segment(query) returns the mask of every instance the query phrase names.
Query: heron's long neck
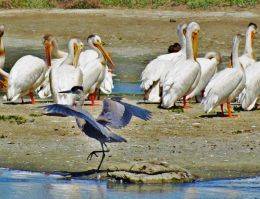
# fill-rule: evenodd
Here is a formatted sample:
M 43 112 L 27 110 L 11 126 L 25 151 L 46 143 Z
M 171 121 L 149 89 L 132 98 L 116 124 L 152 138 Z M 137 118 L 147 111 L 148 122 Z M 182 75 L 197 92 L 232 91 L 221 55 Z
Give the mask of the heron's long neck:
M 253 57 L 252 41 L 251 35 L 251 31 L 249 29 L 246 33 L 246 41 L 245 45 L 244 54 L 249 55 L 247 56 Z
M 5 61 L 5 51 L 3 39 L 4 38 L 0 37 L 0 68 L 3 68 Z
M 189 59 L 194 60 L 193 50 L 192 43 L 192 32 L 188 30 L 187 29 L 186 36 L 186 58 Z
M 241 67 L 241 65 L 239 61 L 238 50 L 239 44 L 240 43 L 236 40 L 233 45 L 232 50 L 232 64 L 234 68 Z

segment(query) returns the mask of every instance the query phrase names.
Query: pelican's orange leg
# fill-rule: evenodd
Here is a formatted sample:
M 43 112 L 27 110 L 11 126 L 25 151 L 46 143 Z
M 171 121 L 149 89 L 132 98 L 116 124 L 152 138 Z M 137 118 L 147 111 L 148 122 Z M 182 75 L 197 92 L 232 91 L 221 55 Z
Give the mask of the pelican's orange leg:
M 231 109 L 230 100 L 228 99 L 227 103 L 228 115 L 226 116 L 231 117 L 232 117 Z
M 29 95 L 31 99 L 31 104 L 36 104 L 34 96 L 32 92 L 30 92 Z
M 232 115 L 230 101 L 230 100 L 228 97 L 227 104 L 228 113 L 227 117 L 231 118 L 236 117 L 238 117 L 236 115 Z
M 187 105 L 186 96 L 183 96 L 183 109 L 185 110 L 189 108 L 192 108 L 188 106 Z
M 95 92 L 89 95 L 89 98 L 91 102 L 91 105 L 89 106 L 99 106 L 99 104 L 95 104 L 96 96 L 96 90 Z

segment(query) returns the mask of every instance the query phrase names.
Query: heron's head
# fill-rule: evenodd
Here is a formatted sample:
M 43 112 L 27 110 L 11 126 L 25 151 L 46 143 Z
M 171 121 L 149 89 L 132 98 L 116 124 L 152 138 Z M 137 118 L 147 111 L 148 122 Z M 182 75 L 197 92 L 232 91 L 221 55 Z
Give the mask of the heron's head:
M 4 34 L 4 25 L 0 25 L 0 36 L 1 38 Z
M 89 37 L 87 39 L 88 45 L 89 45 L 94 48 L 99 50 L 103 56 L 112 66 L 113 69 L 115 67 L 115 65 L 112 60 L 109 54 L 104 48 L 102 44 L 102 42 L 100 36 L 99 36 L 95 34 L 91 34 L 93 35 L 89 35 Z M 103 65 L 106 66 L 105 62 Z
M 83 91 L 83 87 L 81 86 L 73 86 L 70 90 L 62 91 L 58 92 L 60 93 L 64 93 L 77 94 L 81 94 Z

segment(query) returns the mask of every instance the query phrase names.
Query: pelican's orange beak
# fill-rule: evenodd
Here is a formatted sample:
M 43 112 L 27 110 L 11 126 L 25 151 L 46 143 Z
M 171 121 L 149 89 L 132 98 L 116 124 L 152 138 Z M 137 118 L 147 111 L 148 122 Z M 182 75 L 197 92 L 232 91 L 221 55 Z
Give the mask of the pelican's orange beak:
M 78 64 L 80 54 L 82 49 L 83 49 L 84 45 L 81 41 L 80 43 L 74 43 L 74 53 L 73 66 L 75 66 L 75 68 Z
M 45 40 L 47 41 L 44 41 L 45 50 L 46 58 L 47 65 L 50 67 L 51 65 L 51 53 L 52 45 L 49 41 Z
M 112 65 L 112 69 L 115 68 L 115 65 L 112 60 L 107 51 L 106 51 L 101 43 L 95 43 L 94 46 L 98 48 L 101 52 L 102 54 L 108 62 Z
M 193 51 L 194 59 L 196 62 L 198 50 L 198 32 L 193 32 L 192 35 L 192 45 Z

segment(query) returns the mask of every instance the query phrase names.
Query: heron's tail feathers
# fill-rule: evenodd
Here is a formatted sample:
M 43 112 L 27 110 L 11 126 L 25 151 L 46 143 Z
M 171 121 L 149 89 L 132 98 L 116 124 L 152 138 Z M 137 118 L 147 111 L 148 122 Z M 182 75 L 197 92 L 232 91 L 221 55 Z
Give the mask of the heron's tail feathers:
M 127 140 L 120 136 L 114 133 L 111 132 L 109 133 L 108 142 L 127 142 Z

